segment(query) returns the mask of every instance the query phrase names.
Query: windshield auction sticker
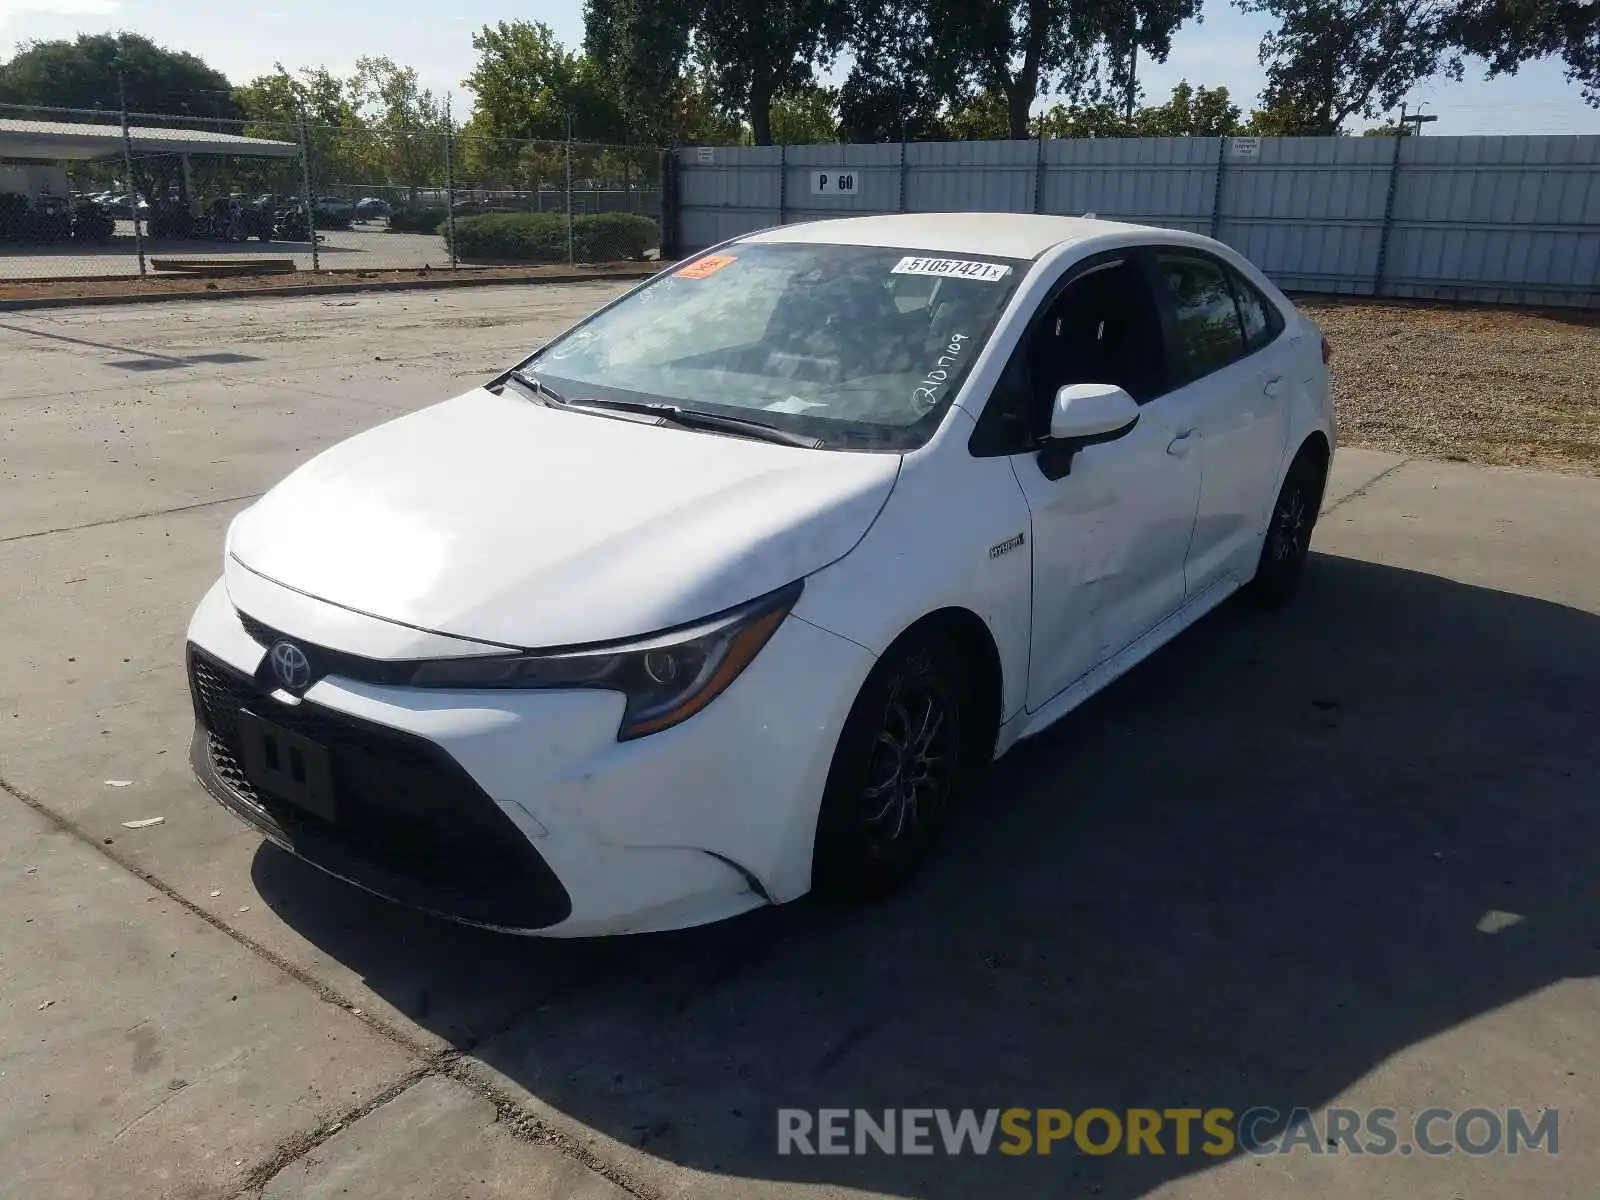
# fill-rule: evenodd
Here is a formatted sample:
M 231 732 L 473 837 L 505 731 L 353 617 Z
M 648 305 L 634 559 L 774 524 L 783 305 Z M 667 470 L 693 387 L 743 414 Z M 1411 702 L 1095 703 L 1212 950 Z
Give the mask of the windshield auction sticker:
M 1011 266 L 979 261 L 908 256 L 901 259 L 891 270 L 892 274 L 931 276 L 967 279 L 990 283 L 1002 281 L 1011 272 Z
M 677 277 L 689 279 L 702 279 L 720 270 L 736 261 L 736 256 L 728 255 L 709 255 L 689 263 L 677 272 Z

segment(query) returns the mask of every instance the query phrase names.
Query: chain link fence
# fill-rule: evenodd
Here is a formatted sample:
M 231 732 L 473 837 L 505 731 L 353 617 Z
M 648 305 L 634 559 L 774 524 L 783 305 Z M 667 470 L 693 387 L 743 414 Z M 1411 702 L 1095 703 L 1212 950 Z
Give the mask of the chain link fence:
M 0 282 L 303 272 L 433 271 L 544 264 L 593 264 L 648 260 L 660 255 L 663 153 L 657 148 L 489 138 L 462 134 L 447 124 L 430 129 L 318 125 L 295 118 L 245 121 L 101 110 L 0 107 Z

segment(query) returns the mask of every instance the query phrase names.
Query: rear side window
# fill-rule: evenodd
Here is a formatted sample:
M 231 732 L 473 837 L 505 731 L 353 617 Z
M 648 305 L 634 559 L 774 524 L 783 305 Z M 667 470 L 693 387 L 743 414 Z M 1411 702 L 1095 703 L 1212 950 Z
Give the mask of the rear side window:
M 1264 347 L 1276 338 L 1283 328 L 1282 318 L 1275 305 L 1271 304 L 1257 289 L 1237 272 L 1230 270 L 1229 275 L 1232 281 L 1238 305 L 1246 346 L 1246 353 L 1252 353 Z
M 1240 316 L 1228 276 L 1221 262 L 1199 255 L 1167 252 L 1157 254 L 1158 271 L 1174 307 L 1176 319 L 1176 366 L 1181 382 L 1194 381 L 1239 359 L 1245 352 Z

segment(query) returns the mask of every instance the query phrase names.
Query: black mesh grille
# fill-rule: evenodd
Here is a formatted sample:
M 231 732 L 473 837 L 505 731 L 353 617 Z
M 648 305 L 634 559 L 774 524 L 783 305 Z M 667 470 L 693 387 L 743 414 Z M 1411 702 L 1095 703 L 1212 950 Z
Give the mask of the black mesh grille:
M 254 680 L 189 647 L 189 671 L 198 724 L 194 758 L 200 777 L 229 807 L 309 861 L 395 899 L 466 920 L 532 929 L 563 919 L 571 909 L 565 890 L 520 830 L 442 749 L 420 738 L 358 720 L 311 703 L 281 704 Z M 254 786 L 245 775 L 238 719 L 242 708 L 327 749 L 336 800 L 336 820 L 329 822 Z

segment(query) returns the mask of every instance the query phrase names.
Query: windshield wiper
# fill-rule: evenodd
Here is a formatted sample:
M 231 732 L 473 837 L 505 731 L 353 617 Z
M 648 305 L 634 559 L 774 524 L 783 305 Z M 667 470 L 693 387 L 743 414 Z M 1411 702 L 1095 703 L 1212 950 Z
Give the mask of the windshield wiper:
M 565 398 L 535 376 L 527 374 L 518 367 L 506 372 L 504 378 L 511 380 L 545 400 L 560 405 L 568 404 Z
M 655 416 L 666 422 L 680 427 L 727 433 L 807 449 L 819 449 L 825 444 L 821 439 L 792 432 L 746 418 L 711 413 L 670 404 L 589 398 L 561 402 L 572 408 L 593 408 Z M 549 389 L 540 384 L 540 388 L 550 395 Z

